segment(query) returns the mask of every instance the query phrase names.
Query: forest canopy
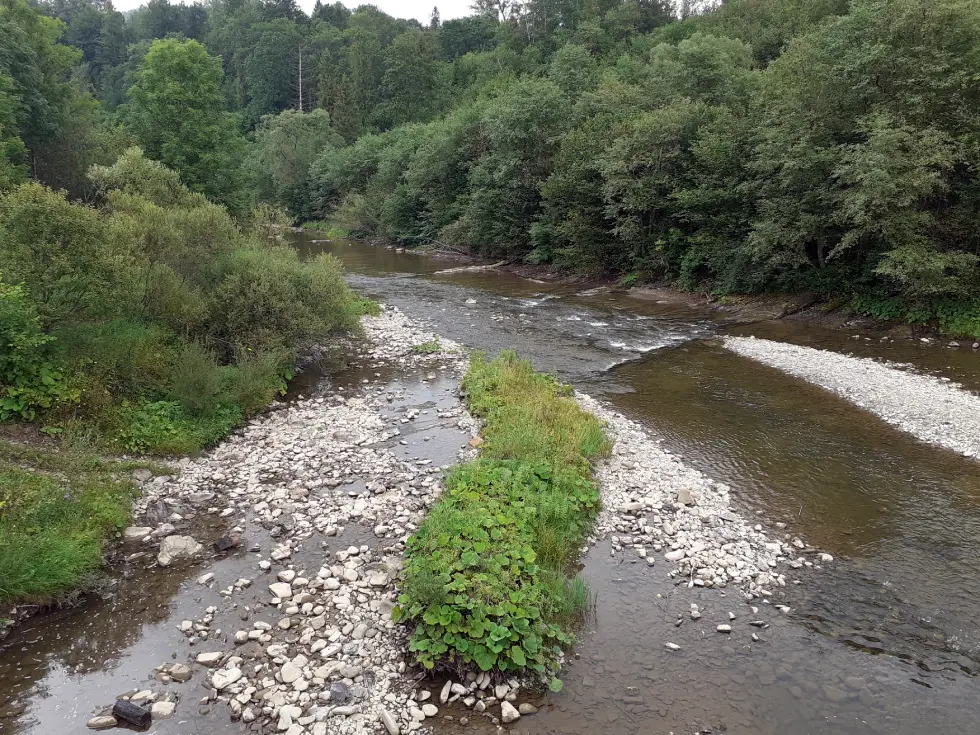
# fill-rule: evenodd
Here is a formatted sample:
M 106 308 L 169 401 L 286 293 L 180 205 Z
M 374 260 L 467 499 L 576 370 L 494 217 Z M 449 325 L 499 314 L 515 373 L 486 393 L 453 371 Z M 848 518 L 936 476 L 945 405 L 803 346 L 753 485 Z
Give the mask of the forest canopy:
M 877 316 L 937 324 L 950 333 L 980 334 L 980 237 L 975 226 L 980 148 L 980 5 L 970 0 L 739 0 L 670 3 L 665 0 L 476 0 L 472 16 L 443 22 L 396 19 L 367 4 L 356 9 L 320 2 L 306 15 L 293 0 L 214 0 L 202 6 L 154 1 L 123 15 L 105 0 L 0 1 L 0 189 L 34 179 L 76 200 L 92 201 L 98 194 L 87 172 L 92 165 L 109 166 L 133 144 L 177 173 L 183 185 L 243 218 L 260 202 L 284 209 L 293 221 L 322 220 L 359 235 L 411 245 L 444 244 L 482 256 L 531 262 L 570 273 L 670 283 L 711 294 L 809 291 Z

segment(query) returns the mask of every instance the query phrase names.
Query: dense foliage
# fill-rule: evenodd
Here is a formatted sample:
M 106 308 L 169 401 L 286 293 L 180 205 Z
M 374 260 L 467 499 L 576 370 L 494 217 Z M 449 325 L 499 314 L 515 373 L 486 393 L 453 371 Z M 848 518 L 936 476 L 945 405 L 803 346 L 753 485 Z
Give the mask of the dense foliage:
M 291 368 L 298 349 L 355 326 L 360 307 L 343 282 L 339 262 L 326 255 L 302 264 L 295 251 L 237 225 L 224 209 L 183 186 L 175 173 L 131 148 L 111 167 L 93 167 L 91 177 L 99 194 L 99 208 L 68 202 L 63 195 L 31 181 L 0 196 L 0 333 L 5 349 L 0 355 L 0 418 L 42 418 L 63 428 L 94 427 L 118 448 L 170 452 L 193 451 L 212 441 L 268 403 Z
M 806 3 L 795 0 L 732 0 L 713 12 L 673 23 L 665 14 L 617 41 L 605 15 L 557 28 L 545 38 L 522 41 L 520 55 L 498 35 L 496 48 L 454 61 L 455 78 L 466 80 L 456 105 L 437 118 L 362 136 L 347 148 L 325 150 L 310 171 L 322 216 L 355 233 L 408 243 L 444 243 L 495 258 L 505 256 L 577 272 L 664 281 L 718 294 L 779 290 L 816 292 L 849 299 L 856 308 L 882 317 L 937 324 L 946 331 L 980 336 L 980 238 L 972 224 L 980 193 L 980 129 L 975 111 L 980 100 L 980 6 L 968 0 L 864 0 Z M 492 58 L 499 63 L 492 74 L 460 75 Z
M 591 479 L 591 461 L 609 450 L 600 422 L 580 409 L 563 386 L 549 376 L 535 373 L 531 365 L 508 351 L 492 362 L 476 355 L 463 382 L 470 410 L 484 419 L 482 458 L 455 468 L 446 481 L 447 487 L 407 546 L 403 591 L 393 617 L 416 626 L 409 648 L 426 668 L 440 666 L 460 669 L 475 666 L 484 671 L 531 671 L 543 676 L 554 676 L 562 645 L 570 643 L 572 626 L 588 604 L 588 594 L 581 580 L 568 578 L 569 565 L 578 553 L 598 509 L 599 494 Z M 560 688 L 560 681 L 552 678 L 552 687 Z
M 244 217 L 257 201 L 286 209 L 295 222 L 322 219 L 340 230 L 411 244 L 443 243 L 482 255 L 525 260 L 572 272 L 661 281 L 716 294 L 774 291 L 817 291 L 877 316 L 938 324 L 947 331 L 980 334 L 980 241 L 970 220 L 977 207 L 980 6 L 970 0 L 587 0 L 476 1 L 471 17 L 427 24 L 393 18 L 368 5 L 355 9 L 319 2 L 308 16 L 291 0 L 224 0 L 188 6 L 155 0 L 125 17 L 104 0 L 47 0 L 34 9 L 21 0 L 0 0 L 0 188 L 32 177 L 83 199 L 95 194 L 85 174 L 91 164 L 109 164 L 132 143 L 178 172 L 186 185 Z

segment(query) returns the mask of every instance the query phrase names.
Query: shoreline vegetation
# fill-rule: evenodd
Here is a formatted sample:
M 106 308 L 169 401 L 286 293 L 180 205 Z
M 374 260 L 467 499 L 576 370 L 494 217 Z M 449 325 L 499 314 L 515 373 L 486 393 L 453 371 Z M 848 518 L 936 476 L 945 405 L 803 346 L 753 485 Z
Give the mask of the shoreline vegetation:
M 573 643 L 575 624 L 589 608 L 589 592 L 583 580 L 571 572 L 600 509 L 600 495 L 593 478 L 593 462 L 609 454 L 610 444 L 599 421 L 576 405 L 571 389 L 546 374 L 536 373 L 530 363 L 505 350 L 494 361 L 475 354 L 461 385 L 470 413 L 483 420 L 479 458 L 455 467 L 445 480 L 445 488 L 406 547 L 402 595 L 392 618 L 415 627 L 408 649 L 425 668 L 460 672 L 470 670 L 530 673 L 549 682 L 554 691 L 562 687 L 557 675 L 563 648 Z
M 69 202 L 64 194 L 27 182 L 0 196 L 0 419 L 37 447 L 33 456 L 0 437 L 0 602 L 51 600 L 89 581 L 99 565 L 103 542 L 119 534 L 129 517 L 134 490 L 124 472 L 133 463 L 108 459 L 118 455 L 191 455 L 216 442 L 283 393 L 299 356 L 310 348 L 359 331 L 360 314 L 377 312 L 377 304 L 356 296 L 345 283 L 340 262 L 327 254 L 302 262 L 293 248 L 271 236 L 270 214 L 260 207 L 249 219 L 236 224 L 224 208 L 187 189 L 174 172 L 134 148 L 126 151 L 112 167 L 93 167 L 90 175 L 99 192 L 95 206 Z

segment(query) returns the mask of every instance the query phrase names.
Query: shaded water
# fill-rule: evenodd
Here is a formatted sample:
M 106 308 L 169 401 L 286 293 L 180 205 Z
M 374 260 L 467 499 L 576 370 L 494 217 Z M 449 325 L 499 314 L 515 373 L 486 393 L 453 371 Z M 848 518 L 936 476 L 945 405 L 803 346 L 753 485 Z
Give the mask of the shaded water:
M 685 461 L 733 487 L 742 512 L 781 524 L 838 557 L 826 570 L 800 575 L 801 584 L 778 592 L 793 610 L 786 616 L 766 606 L 751 616 L 771 623 L 757 643 L 750 640 L 749 609 L 734 588 L 723 592 L 673 586 L 661 561 L 653 568 L 610 557 L 605 545 L 586 556 L 584 574 L 597 595 L 597 610 L 564 674 L 565 690 L 536 700 L 542 711 L 513 725 L 511 732 L 619 735 L 701 731 L 773 735 L 876 733 L 976 733 L 980 710 L 980 636 L 976 622 L 980 587 L 980 465 L 924 445 L 829 393 L 722 349 L 713 338 L 724 333 L 750 334 L 912 364 L 980 390 L 980 359 L 974 354 L 901 340 L 889 343 L 852 338 L 850 334 L 779 322 L 739 325 L 716 313 L 632 298 L 625 294 L 528 280 L 493 272 L 435 275 L 454 264 L 358 243 L 323 243 L 302 235 L 296 244 L 307 254 L 326 250 L 343 259 L 354 288 L 399 307 L 447 337 L 488 352 L 510 347 L 656 431 Z M 202 568 L 150 573 L 136 566 L 111 599 L 29 623 L 0 645 L 0 733 L 81 733 L 92 710 L 146 680 L 154 667 L 169 660 L 186 660 L 191 651 L 175 627 L 182 618 L 198 615 L 214 593 L 193 583 Z M 242 731 L 223 713 L 198 713 L 199 682 L 191 680 L 176 719 L 154 726 L 155 733 L 219 733 Z M 422 384 L 402 376 L 354 370 L 338 382 L 350 391 L 363 381 L 404 381 L 407 402 L 437 405 L 448 386 Z M 407 436 L 410 445 L 399 450 L 448 462 L 461 437 L 420 425 L 433 442 Z M 211 566 L 224 579 L 255 575 L 255 559 L 243 552 Z M 457 719 L 468 712 L 442 711 L 456 719 L 435 723 L 446 733 L 495 731 L 485 718 L 475 718 L 464 728 Z M 732 611 L 738 616 L 731 637 L 713 632 Z M 316 391 L 316 374 L 310 372 L 296 390 Z M 699 622 L 685 617 L 691 601 L 703 606 Z M 323 554 L 310 543 L 310 567 Z M 682 647 L 674 653 L 663 646 L 668 640 Z M 234 617 L 220 627 L 233 631 Z

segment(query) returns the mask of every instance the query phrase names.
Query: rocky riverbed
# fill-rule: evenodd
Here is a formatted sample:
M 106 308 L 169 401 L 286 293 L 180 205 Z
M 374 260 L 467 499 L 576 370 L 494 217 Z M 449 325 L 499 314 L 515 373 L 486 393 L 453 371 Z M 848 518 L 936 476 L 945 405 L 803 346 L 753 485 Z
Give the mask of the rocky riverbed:
M 468 357 L 459 346 L 417 326 L 396 309 L 385 309 L 379 317 L 366 318 L 358 383 L 274 407 L 202 457 L 182 460 L 172 476 L 137 475 L 144 491 L 135 508 L 134 525 L 125 531 L 129 568 L 189 570 L 188 588 L 201 590 L 196 612 L 174 620 L 172 660 L 146 662 L 145 679 L 106 702 L 84 702 L 91 730 L 116 727 L 126 711 L 149 710 L 157 724 L 207 717 L 213 732 L 247 731 L 301 735 L 416 732 L 436 721 L 453 729 L 477 717 L 491 727 L 510 725 L 535 712 L 525 682 L 474 675 L 434 684 L 407 661 L 407 631 L 391 621 L 404 544 L 440 491 L 442 474 L 450 464 L 474 454 L 469 441 L 479 430 L 456 394 Z M 779 588 L 799 582 L 801 572 L 831 560 L 793 537 L 775 540 L 731 509 L 731 489 L 686 466 L 641 427 L 586 395 L 577 395 L 583 407 L 602 418 L 615 442 L 611 457 L 596 469 L 604 506 L 592 541 L 685 587 L 735 589 L 749 606 L 711 624 L 718 634 L 755 641 L 784 601 Z M 411 374 L 443 398 L 415 405 L 393 376 Z M 241 557 L 236 566 L 218 564 L 224 553 Z M 439 351 L 429 355 L 417 346 L 439 342 Z M 700 619 L 701 608 L 692 603 L 684 616 Z M 664 639 L 671 651 L 681 647 Z
M 725 337 L 724 346 L 742 356 L 757 360 L 827 389 L 871 412 L 893 425 L 928 443 L 946 448 L 969 457 L 980 458 L 980 396 L 962 389 L 950 380 L 911 372 L 905 366 L 889 364 L 870 359 L 853 357 L 833 352 L 751 337 Z
M 405 631 L 391 621 L 403 545 L 440 489 L 443 465 L 408 455 L 401 431 L 425 420 L 435 432 L 439 426 L 456 428 L 456 450 L 465 445 L 476 426 L 456 397 L 434 416 L 426 409 L 386 415 L 400 396 L 385 389 L 391 384 L 366 378 L 355 390 L 286 404 L 253 421 L 201 459 L 183 459 L 178 476 L 147 478 L 135 516 L 155 523 L 126 529 L 129 539 L 143 539 L 145 554 L 155 554 L 159 566 L 178 564 L 201 553 L 203 545 L 183 531 L 187 519 L 176 508 L 225 520 L 226 534 L 216 548 L 245 546 L 255 562 L 250 574 L 237 579 L 219 579 L 211 572 L 198 576 L 197 584 L 218 590 L 224 604 L 204 607 L 196 618 L 182 621 L 178 628 L 196 652 L 189 661 L 156 666 L 152 676 L 168 690 L 129 692 L 121 698 L 152 705 L 154 719 L 180 717 L 182 707 L 220 708 L 255 732 L 313 733 L 413 732 L 438 708 L 416 701 L 405 658 Z M 379 370 L 424 371 L 424 383 L 448 379 L 455 386 L 466 364 L 466 354 L 456 344 L 442 339 L 437 354 L 421 355 L 413 347 L 436 339 L 396 310 L 386 310 L 378 317 L 365 319 L 366 347 L 359 361 Z M 108 708 L 91 719 L 90 728 L 101 729 L 117 723 Z M 192 676 L 204 688 L 176 697 Z M 252 542 L 259 536 L 270 541 L 271 548 Z

